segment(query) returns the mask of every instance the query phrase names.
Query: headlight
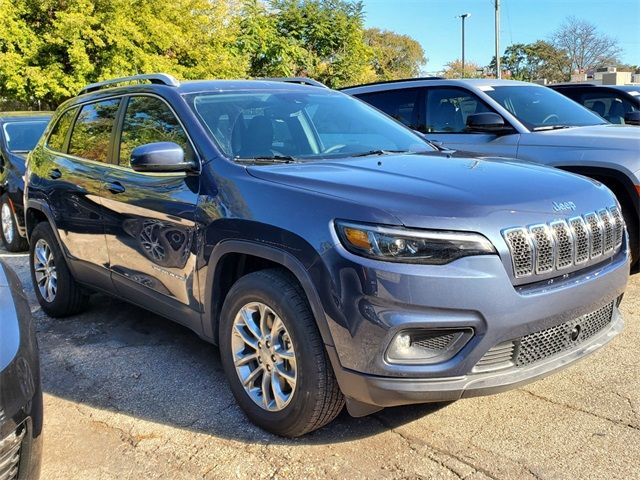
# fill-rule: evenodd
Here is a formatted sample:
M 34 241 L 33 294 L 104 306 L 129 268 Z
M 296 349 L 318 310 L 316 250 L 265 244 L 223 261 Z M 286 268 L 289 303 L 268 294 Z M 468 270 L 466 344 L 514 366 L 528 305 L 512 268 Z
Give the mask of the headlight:
M 438 265 L 446 264 L 464 256 L 496 254 L 496 250 L 489 240 L 480 234 L 463 232 L 432 230 L 416 230 L 350 223 L 336 220 L 336 227 L 338 235 L 344 247 L 354 254 L 384 261 Z

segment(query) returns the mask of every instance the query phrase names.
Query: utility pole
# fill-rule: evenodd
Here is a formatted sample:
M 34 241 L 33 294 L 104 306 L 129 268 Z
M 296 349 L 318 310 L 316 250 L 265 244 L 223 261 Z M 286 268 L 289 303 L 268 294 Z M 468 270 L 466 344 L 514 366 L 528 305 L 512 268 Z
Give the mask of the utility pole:
M 470 17 L 472 15 L 470 13 L 466 13 L 459 16 L 462 20 L 462 67 L 461 78 L 465 78 L 465 22 L 466 18 Z
M 495 47 L 496 69 L 496 76 L 499 80 L 501 77 L 501 73 L 500 50 L 500 0 L 495 0 Z

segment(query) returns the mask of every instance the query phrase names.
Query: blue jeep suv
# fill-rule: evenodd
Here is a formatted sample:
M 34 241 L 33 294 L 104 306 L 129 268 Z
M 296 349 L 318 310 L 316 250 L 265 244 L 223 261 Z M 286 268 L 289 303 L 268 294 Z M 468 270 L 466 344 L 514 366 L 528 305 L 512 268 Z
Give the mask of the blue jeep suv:
M 58 317 L 80 312 L 92 290 L 109 293 L 187 326 L 205 340 L 219 345 L 221 360 L 235 398 L 250 419 L 268 431 L 296 437 L 331 422 L 346 404 L 351 415 L 362 416 L 388 406 L 420 402 L 447 401 L 504 390 L 563 368 L 610 341 L 623 328 L 618 306 L 627 282 L 629 267 L 628 241 L 619 205 L 609 189 L 589 179 L 537 165 L 453 155 L 440 151 L 416 133 L 360 101 L 331 89 L 282 81 L 177 81 L 158 73 L 91 85 L 61 106 L 28 162 L 26 199 L 32 280 L 43 311 Z

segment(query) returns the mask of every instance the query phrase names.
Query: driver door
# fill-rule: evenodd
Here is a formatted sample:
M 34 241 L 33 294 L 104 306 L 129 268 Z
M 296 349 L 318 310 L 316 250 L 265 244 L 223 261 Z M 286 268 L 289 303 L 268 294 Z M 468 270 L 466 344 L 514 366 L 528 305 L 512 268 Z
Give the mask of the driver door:
M 424 89 L 424 122 L 419 129 L 427 139 L 450 149 L 466 151 L 486 155 L 516 157 L 519 138 L 519 133 L 498 135 L 486 133 L 471 132 L 466 129 L 466 120 L 469 115 L 477 113 L 494 112 L 490 107 L 473 93 L 463 88 L 447 87 L 429 87 Z

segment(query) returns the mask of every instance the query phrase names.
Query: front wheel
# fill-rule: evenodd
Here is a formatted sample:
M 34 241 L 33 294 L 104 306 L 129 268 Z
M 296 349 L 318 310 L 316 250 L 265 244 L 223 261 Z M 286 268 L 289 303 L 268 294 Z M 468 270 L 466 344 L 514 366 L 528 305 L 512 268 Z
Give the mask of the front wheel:
M 0 218 L 2 227 L 0 233 L 4 245 L 7 250 L 11 252 L 20 252 L 28 249 L 28 242 L 20 235 L 12 207 L 6 194 L 0 199 Z
M 234 284 L 225 300 L 222 311 L 219 342 L 223 366 L 234 396 L 250 420 L 267 431 L 287 437 L 297 437 L 319 428 L 332 421 L 344 407 L 344 399 L 339 389 L 314 319 L 303 291 L 292 276 L 284 270 L 274 269 L 255 272 L 244 276 Z

